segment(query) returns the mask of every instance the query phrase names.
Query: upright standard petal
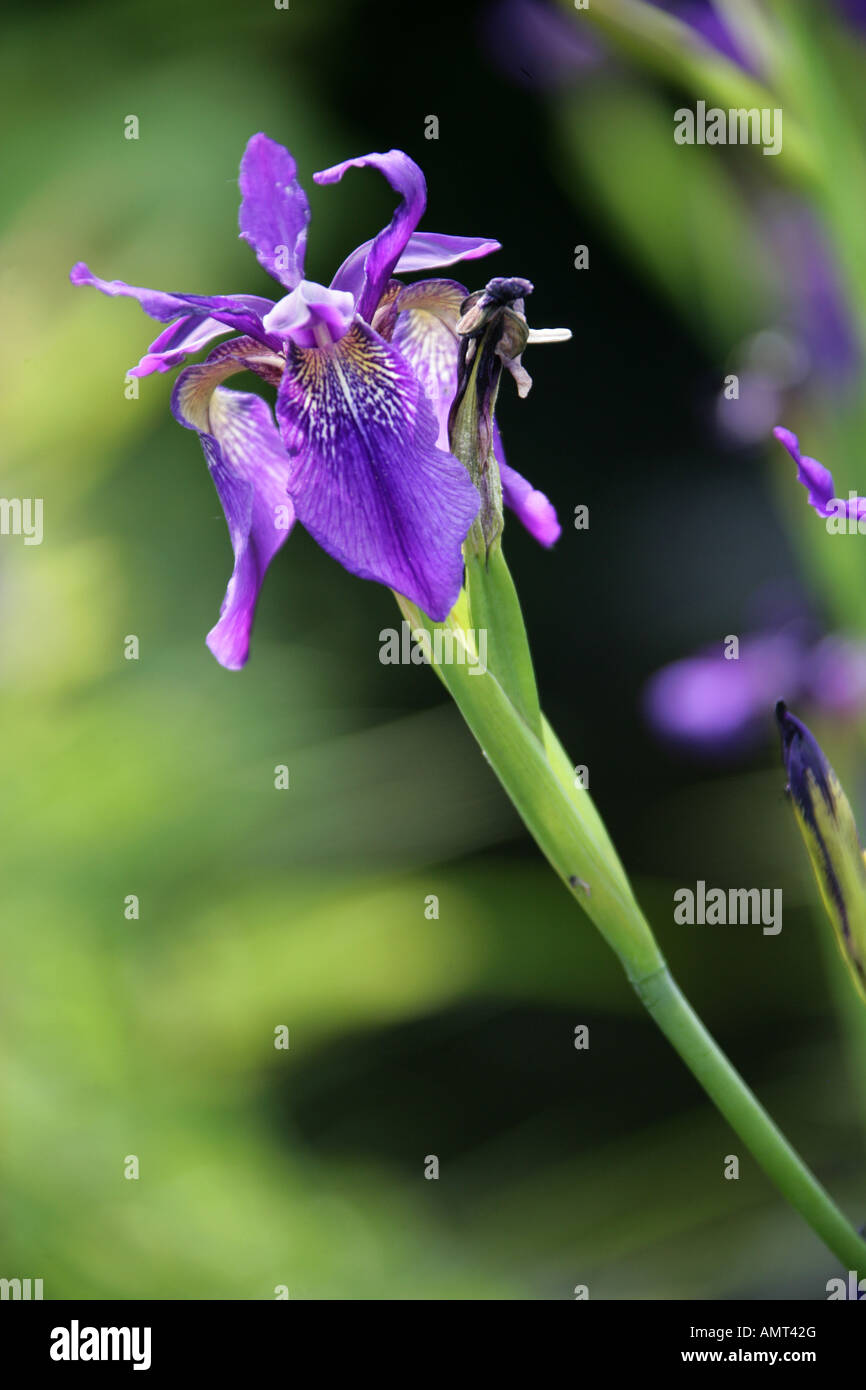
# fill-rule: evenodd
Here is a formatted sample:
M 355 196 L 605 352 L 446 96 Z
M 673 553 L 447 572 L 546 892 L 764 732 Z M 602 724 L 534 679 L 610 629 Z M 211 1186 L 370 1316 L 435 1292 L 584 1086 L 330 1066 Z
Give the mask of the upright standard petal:
M 353 574 L 385 584 L 416 603 L 432 620 L 444 620 L 457 600 L 463 576 L 462 543 L 477 512 L 480 499 L 464 468 L 449 454 L 435 448 L 437 429 L 433 411 L 419 382 L 403 355 L 360 319 L 339 342 L 328 348 L 291 347 L 278 394 L 277 417 L 291 463 L 288 487 L 299 520 L 322 547 Z
M 296 164 L 288 150 L 261 132 L 251 138 L 242 157 L 239 180 L 242 198 L 239 214 L 240 236 L 250 244 L 263 268 L 288 289 L 293 289 L 303 277 L 307 229 L 310 218 L 310 210 L 306 194 L 297 180 Z
M 777 427 L 773 432 L 775 437 L 785 448 L 797 465 L 798 481 L 806 488 L 809 504 L 823 517 L 840 519 L 851 518 L 857 521 L 866 518 L 866 498 L 860 498 L 852 493 L 846 501 L 836 497 L 833 478 L 829 470 L 816 460 L 801 453 L 797 436 L 784 427 Z
M 485 238 L 453 236 L 431 232 L 415 232 L 409 239 L 394 269 L 395 274 L 408 274 L 423 270 L 446 267 L 464 260 L 473 260 L 488 255 L 501 249 L 501 243 L 493 239 Z M 357 299 L 361 294 L 364 278 L 364 264 L 373 242 L 366 241 L 350 254 L 337 271 L 330 288 L 348 291 Z
M 279 347 L 279 339 L 269 337 L 262 325 L 262 317 L 272 306 L 272 301 L 259 296 L 244 295 L 224 296 L 203 296 L 167 293 L 133 286 L 119 280 L 107 281 L 98 277 L 83 263 L 77 263 L 69 273 L 72 285 L 93 287 L 109 297 L 123 296 L 136 299 L 148 316 L 160 322 L 167 322 L 180 316 L 191 316 L 200 320 L 210 317 L 226 327 L 249 335 L 275 348 Z
M 392 150 L 387 153 L 374 153 L 348 160 L 314 175 L 315 181 L 320 184 L 338 183 L 349 168 L 377 168 L 386 178 L 401 200 L 388 226 L 371 242 L 364 258 L 363 280 L 356 299 L 357 311 L 364 320 L 371 321 L 386 286 L 426 206 L 426 185 L 421 168 L 402 151 Z M 335 285 L 331 288 L 346 289 L 344 285 Z
M 238 340 L 217 347 L 206 363 L 186 369 L 177 380 L 172 399 L 172 410 L 180 423 L 198 432 L 209 468 L 223 508 L 234 553 L 234 567 L 220 611 L 220 619 L 208 635 L 207 644 L 219 663 L 230 669 L 240 669 L 248 658 L 250 634 L 260 587 L 270 561 L 285 540 L 294 521 L 294 510 L 286 489 L 290 465 L 267 403 L 256 395 L 226 389 L 219 384 L 225 377 L 248 368 L 261 369 L 261 354 L 255 341 Z

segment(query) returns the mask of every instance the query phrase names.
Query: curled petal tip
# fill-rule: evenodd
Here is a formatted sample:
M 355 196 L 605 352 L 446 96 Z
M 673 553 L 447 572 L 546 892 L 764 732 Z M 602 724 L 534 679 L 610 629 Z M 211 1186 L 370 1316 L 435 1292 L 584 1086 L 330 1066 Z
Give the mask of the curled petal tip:
M 782 426 L 777 426 L 773 431 L 774 436 L 786 450 L 796 465 L 798 481 L 806 488 L 809 503 L 819 515 L 825 518 L 839 515 L 846 516 L 850 515 L 859 516 L 863 499 L 853 498 L 848 502 L 843 502 L 836 498 L 834 480 L 829 470 L 817 460 L 801 452 L 798 438 L 793 432 Z
M 371 168 L 380 172 L 399 196 L 400 201 L 389 223 L 370 244 L 364 258 L 363 279 L 357 298 L 357 311 L 364 320 L 371 321 L 390 277 L 405 250 L 426 206 L 426 184 L 422 170 L 404 151 L 392 150 L 385 153 L 373 153 L 346 160 L 314 175 L 314 180 L 321 185 L 341 181 L 345 172 L 353 168 Z

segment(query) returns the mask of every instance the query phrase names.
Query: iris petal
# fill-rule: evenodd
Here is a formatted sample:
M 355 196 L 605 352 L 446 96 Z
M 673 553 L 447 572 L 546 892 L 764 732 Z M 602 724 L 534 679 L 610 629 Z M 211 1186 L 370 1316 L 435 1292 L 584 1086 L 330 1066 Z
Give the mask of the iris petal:
M 413 368 L 435 410 L 439 431 L 437 448 L 449 450 L 448 417 L 456 388 L 459 342 L 455 330 L 461 306 L 467 295 L 465 288 L 457 282 L 449 280 L 427 280 L 400 290 L 392 305 L 393 326 L 389 337 Z
M 561 528 L 554 506 L 542 492 L 534 488 L 530 482 L 507 464 L 498 425 L 494 421 L 494 450 L 499 466 L 504 502 L 515 514 L 529 533 L 542 545 L 549 549 L 561 536 Z
M 259 296 L 244 295 L 222 296 L 203 296 L 167 293 L 133 286 L 119 280 L 107 281 L 98 277 L 83 263 L 77 263 L 69 273 L 72 285 L 93 287 L 109 297 L 123 296 L 136 299 L 149 317 L 161 322 L 167 322 L 179 316 L 190 316 L 202 320 L 210 317 L 226 327 L 247 334 L 275 348 L 279 347 L 279 339 L 270 339 L 262 326 L 262 317 L 272 306 L 272 301 Z
M 180 364 L 187 354 L 194 352 L 217 336 L 228 331 L 226 326 L 211 318 L 201 318 L 189 315 L 178 320 L 163 331 L 150 346 L 137 365 L 129 370 L 127 376 L 144 377 L 156 371 L 165 372 Z
M 249 140 L 241 162 L 239 179 L 242 197 L 239 215 L 240 234 L 252 247 L 261 266 L 288 289 L 293 289 L 302 280 L 310 210 L 306 194 L 297 180 L 295 162 L 288 150 L 262 133 L 258 133 Z
M 442 268 L 462 261 L 483 257 L 501 249 L 501 242 L 487 238 L 452 236 L 430 232 L 413 232 L 394 268 L 395 274 L 408 274 L 426 269 Z M 348 291 L 358 298 L 362 290 L 364 278 L 364 264 L 373 242 L 367 240 L 348 256 L 333 277 L 331 288 Z
M 172 398 L 172 409 L 180 424 L 197 431 L 225 515 L 234 554 L 234 566 L 217 622 L 206 641 L 217 660 L 228 669 L 240 669 L 247 661 L 251 628 L 259 592 L 269 563 L 286 538 L 294 520 L 294 510 L 286 490 L 290 465 L 267 403 L 258 396 L 225 388 L 218 383 L 234 373 L 247 369 L 260 349 L 252 340 L 239 340 L 219 346 L 204 364 L 190 367 L 179 376 Z
M 143 377 L 151 374 L 155 371 L 166 372 L 178 365 L 189 355 L 198 351 L 216 337 L 229 331 L 226 325 L 213 318 L 188 315 L 168 327 L 150 346 L 137 365 L 129 370 L 128 375 L 134 377 Z M 257 300 L 256 311 L 265 316 L 271 307 L 271 301 L 262 298 Z
M 288 485 L 298 519 L 327 552 L 352 573 L 388 585 L 420 606 L 433 620 L 444 620 L 459 595 L 463 571 L 461 545 L 478 510 L 479 496 L 459 461 L 435 447 L 437 428 L 433 411 L 418 380 L 404 357 L 359 319 L 332 348 L 290 348 L 277 402 L 277 419 L 292 463 Z
M 322 346 L 343 336 L 352 324 L 355 314 L 353 298 L 350 294 L 323 287 L 313 282 L 302 281 L 297 287 L 275 305 L 264 320 L 266 329 L 285 339 L 289 338 L 300 346 Z
M 777 440 L 783 445 L 797 465 L 798 481 L 806 488 L 810 505 L 822 516 L 826 517 L 843 515 L 857 519 L 866 518 L 866 499 L 853 496 L 846 501 L 836 498 L 834 481 L 831 472 L 818 461 L 801 453 L 797 436 L 784 427 L 777 427 L 773 432 Z
M 389 279 L 426 207 L 426 185 L 421 168 L 402 151 L 392 150 L 386 153 L 374 153 L 348 160 L 314 175 L 315 181 L 320 184 L 338 183 L 349 168 L 377 168 L 387 179 L 394 191 L 401 195 L 401 200 L 389 224 L 369 245 L 364 258 L 362 283 L 356 299 L 357 311 L 363 319 L 370 322 Z M 333 284 L 331 288 L 344 289 L 348 286 Z

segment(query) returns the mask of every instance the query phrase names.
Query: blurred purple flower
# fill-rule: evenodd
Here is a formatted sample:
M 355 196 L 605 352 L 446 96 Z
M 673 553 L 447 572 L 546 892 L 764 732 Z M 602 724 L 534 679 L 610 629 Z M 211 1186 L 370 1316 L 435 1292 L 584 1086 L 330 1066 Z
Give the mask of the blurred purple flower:
M 735 369 L 740 389 L 735 406 L 721 393 L 717 400 L 716 421 L 725 436 L 746 444 L 762 440 L 788 404 L 791 392 L 819 389 L 836 396 L 849 390 L 857 379 L 861 362 L 857 339 L 833 253 L 821 225 L 809 207 L 795 198 L 775 195 L 756 212 L 765 244 L 772 246 L 781 301 L 773 322 L 739 346 Z
M 551 90 L 570 85 L 578 75 L 599 65 L 605 58 L 605 50 L 588 28 L 565 14 L 559 6 L 544 0 L 495 0 L 482 11 L 480 23 L 482 48 L 504 75 L 516 84 Z
M 216 347 L 203 364 L 186 368 L 175 384 L 171 406 L 178 422 L 197 432 L 227 520 L 235 561 L 218 622 L 207 637 L 209 647 L 221 664 L 236 670 L 246 662 L 255 607 L 266 569 L 297 519 L 322 547 L 353 574 L 382 583 L 405 595 L 436 621 L 445 618 L 459 595 L 463 574 L 462 543 L 479 508 L 479 496 L 464 467 L 450 454 L 444 422 L 456 387 L 459 341 L 455 328 L 467 290 L 455 281 L 435 279 L 406 286 L 391 276 L 477 258 L 500 248 L 495 240 L 415 231 L 427 203 L 422 170 L 398 150 L 351 159 L 313 176 L 319 184 L 337 183 L 351 168 L 372 168 L 382 173 L 401 200 L 387 228 L 352 252 L 327 287 L 303 279 L 309 206 L 290 152 L 260 133 L 247 144 L 240 168 L 240 233 L 285 292 L 278 301 L 250 295 L 212 296 L 168 294 L 101 279 L 80 262 L 71 271 L 72 283 L 135 299 L 153 319 L 169 323 L 130 375 L 167 371 L 229 329 L 242 334 Z M 537 533 L 538 495 L 504 464 L 506 498 L 532 532 Z M 263 398 L 223 387 L 225 378 L 249 369 L 277 388 L 276 420 Z
M 495 0 L 482 11 L 481 34 L 484 50 L 505 76 L 518 84 L 552 90 L 563 87 L 608 61 L 611 52 L 591 24 L 582 22 L 580 12 L 570 17 L 552 0 Z M 658 8 L 664 9 L 686 22 L 709 44 L 724 56 L 750 72 L 756 72 L 756 66 L 709 0 L 648 0 Z
M 608 62 L 611 51 L 591 24 L 582 22 L 579 10 L 570 18 L 554 0 L 492 0 L 481 13 L 481 37 L 484 50 L 506 77 L 519 84 L 553 90 L 570 84 L 577 78 Z M 736 33 L 711 0 L 643 0 L 648 4 L 671 14 L 686 24 L 718 53 L 753 76 L 761 77 L 761 55 L 752 51 L 742 33 Z M 866 31 L 866 0 L 832 0 L 839 13 L 852 27 Z
M 845 20 L 854 28 L 866 30 L 866 0 L 836 0 L 837 7 Z
M 787 197 L 768 205 L 764 214 L 767 239 L 779 264 L 783 284 L 789 288 L 789 300 L 783 321 L 804 345 L 808 353 L 807 369 L 818 377 L 822 383 L 836 390 L 849 384 L 856 376 L 861 361 L 857 340 L 834 253 L 822 226 L 810 206 Z
M 662 739 L 706 756 L 721 757 L 744 752 L 759 744 L 767 731 L 769 714 L 781 693 L 817 711 L 842 717 L 857 715 L 866 705 L 866 645 L 840 636 L 815 637 L 802 622 L 781 631 L 758 631 L 741 637 L 738 659 L 726 659 L 721 641 L 711 649 L 663 667 L 652 676 L 645 687 L 642 702 L 646 721 Z

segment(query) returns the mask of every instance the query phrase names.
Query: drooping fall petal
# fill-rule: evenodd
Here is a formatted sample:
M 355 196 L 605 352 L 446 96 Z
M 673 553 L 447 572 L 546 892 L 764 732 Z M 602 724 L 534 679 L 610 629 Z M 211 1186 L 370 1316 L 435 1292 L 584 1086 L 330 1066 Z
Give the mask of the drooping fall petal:
M 262 326 L 262 316 L 272 305 L 272 301 L 259 296 L 240 295 L 228 296 L 204 296 L 168 293 L 130 285 L 120 280 L 108 281 L 96 276 L 82 261 L 72 268 L 69 279 L 73 285 L 92 287 L 110 297 L 129 297 L 137 300 L 146 314 L 159 322 L 167 322 L 180 316 L 192 317 L 202 320 L 210 317 L 226 327 L 249 335 L 274 347 L 280 346 L 278 340 L 269 338 Z
M 277 417 L 291 464 L 288 486 L 299 520 L 324 549 L 354 574 L 389 586 L 420 606 L 433 620 L 445 620 L 460 592 L 463 569 L 461 546 L 478 509 L 479 498 L 464 468 L 449 454 L 436 448 L 437 423 L 423 388 L 405 358 L 366 324 L 359 321 L 332 348 L 291 348 L 278 393 Z
M 188 368 L 178 378 L 172 398 L 172 409 L 180 424 L 197 431 L 225 514 L 234 555 L 234 567 L 220 611 L 220 619 L 208 635 L 207 644 L 219 662 L 228 669 L 240 669 L 247 660 L 251 628 L 259 592 L 269 562 L 285 540 L 294 521 L 294 510 L 286 489 L 290 466 L 268 404 L 256 395 L 231 390 L 219 385 L 226 377 L 248 368 L 260 349 L 251 340 L 238 340 L 219 346 L 204 364 Z
M 512 510 L 532 537 L 546 548 L 553 546 L 561 534 L 561 527 L 554 506 L 545 495 L 505 462 L 503 445 L 498 425 L 494 422 L 493 441 L 495 454 L 498 462 L 504 502 L 507 507 Z

